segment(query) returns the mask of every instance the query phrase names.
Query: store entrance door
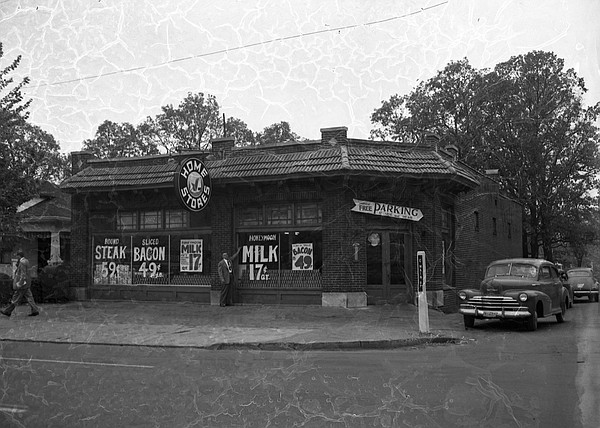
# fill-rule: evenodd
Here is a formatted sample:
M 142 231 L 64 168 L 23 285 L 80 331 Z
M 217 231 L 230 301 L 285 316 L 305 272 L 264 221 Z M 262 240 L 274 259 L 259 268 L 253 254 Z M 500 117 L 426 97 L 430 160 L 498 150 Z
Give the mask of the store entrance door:
M 367 235 L 366 244 L 367 266 L 367 304 L 376 304 L 409 301 L 409 288 L 407 284 L 410 273 L 410 252 L 408 248 L 409 237 L 407 233 L 387 231 L 370 231 Z

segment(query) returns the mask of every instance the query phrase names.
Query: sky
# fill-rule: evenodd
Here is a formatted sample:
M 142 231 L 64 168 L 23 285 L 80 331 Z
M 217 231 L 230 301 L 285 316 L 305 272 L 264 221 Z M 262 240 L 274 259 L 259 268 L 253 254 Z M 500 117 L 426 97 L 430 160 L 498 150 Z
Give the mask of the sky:
M 536 50 L 552 51 L 585 80 L 588 91 L 584 99 L 587 106 L 600 101 L 600 1 L 596 0 L 279 0 L 38 0 L 0 0 L 0 38 L 4 52 L 0 67 L 5 67 L 20 54 L 21 64 L 11 75 L 16 79 L 29 76 L 30 82 L 22 93 L 31 100 L 30 121 L 55 137 L 64 153 L 80 150 L 85 139 L 92 139 L 98 126 L 106 120 L 137 124 L 160 113 L 162 105 L 177 105 L 190 93 L 214 94 L 224 115 L 242 119 L 254 132 L 281 121 L 289 122 L 293 131 L 304 138 L 319 139 L 321 128 L 346 126 L 350 138 L 368 138 L 371 130 L 370 114 L 394 94 L 407 94 L 420 82 L 428 79 L 450 62 L 466 58 L 477 69 L 491 68 L 513 56 Z

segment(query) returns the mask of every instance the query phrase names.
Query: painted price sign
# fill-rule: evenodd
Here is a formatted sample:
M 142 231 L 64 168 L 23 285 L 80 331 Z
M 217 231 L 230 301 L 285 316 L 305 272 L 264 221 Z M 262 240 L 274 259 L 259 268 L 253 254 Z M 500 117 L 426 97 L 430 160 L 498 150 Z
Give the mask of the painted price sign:
M 180 272 L 203 272 L 203 239 L 182 239 L 180 245 Z
M 250 234 L 242 248 L 240 266 L 248 272 L 248 278 L 250 281 L 261 280 L 270 280 L 270 270 L 278 269 L 279 257 L 279 242 L 277 234 Z
M 314 260 L 313 247 L 313 243 L 293 243 L 292 246 L 292 270 L 313 270 Z
M 94 238 L 93 257 L 93 275 L 94 283 L 113 284 L 132 284 L 132 278 L 130 266 L 131 254 L 131 242 L 130 238 L 126 238 L 113 236 L 100 236 Z
M 161 278 L 167 275 L 167 259 L 168 237 L 163 236 L 161 237 L 133 237 L 132 260 L 133 273 L 136 277 L 151 278 Z

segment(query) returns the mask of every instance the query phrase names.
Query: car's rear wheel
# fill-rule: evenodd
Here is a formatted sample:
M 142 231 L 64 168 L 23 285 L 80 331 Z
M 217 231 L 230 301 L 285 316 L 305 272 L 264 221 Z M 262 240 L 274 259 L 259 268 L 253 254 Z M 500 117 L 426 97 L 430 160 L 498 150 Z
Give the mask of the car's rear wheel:
M 464 321 L 465 329 L 470 328 L 474 328 L 475 318 L 476 317 L 468 315 L 464 315 Z
M 537 319 L 538 321 L 537 315 L 537 311 L 534 311 L 532 315 L 526 320 L 526 326 L 527 330 L 532 331 L 538 330 L 537 329 Z

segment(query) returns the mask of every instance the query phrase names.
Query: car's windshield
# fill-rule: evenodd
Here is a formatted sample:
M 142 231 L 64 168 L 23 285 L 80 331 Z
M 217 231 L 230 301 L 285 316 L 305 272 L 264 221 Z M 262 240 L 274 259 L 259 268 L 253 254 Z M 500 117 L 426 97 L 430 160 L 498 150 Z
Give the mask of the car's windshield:
M 569 271 L 568 274 L 569 277 L 590 277 L 592 276 L 591 272 L 585 271 Z
M 495 264 L 489 267 L 486 273 L 486 278 L 490 277 L 503 276 L 511 276 L 531 278 L 537 278 L 537 269 L 534 265 L 519 263 L 503 263 L 501 264 Z

